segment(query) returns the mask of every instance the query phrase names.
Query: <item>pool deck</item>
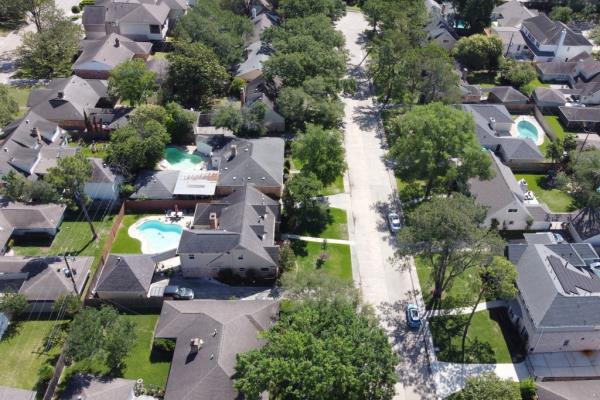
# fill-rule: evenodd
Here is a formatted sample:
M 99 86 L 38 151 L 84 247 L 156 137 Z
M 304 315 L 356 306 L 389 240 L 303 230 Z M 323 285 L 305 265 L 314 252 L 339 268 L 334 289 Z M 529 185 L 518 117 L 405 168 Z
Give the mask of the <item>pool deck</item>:
M 150 243 L 148 243 L 144 235 L 141 234 L 138 229 L 143 223 L 152 220 L 161 222 L 167 224 L 176 224 L 181 226 L 185 229 L 190 227 L 193 221 L 193 216 L 184 216 L 176 221 L 169 218 L 165 216 L 154 215 L 152 216 L 144 217 L 137 221 L 129 227 L 128 231 L 128 235 L 133 238 L 139 240 L 141 243 L 141 249 L 143 254 L 152 254 L 156 253 L 152 248 Z
M 533 116 L 520 116 L 515 119 L 513 124 L 510 130 L 511 135 L 514 137 L 520 138 L 518 131 L 517 124 L 521 121 L 526 121 L 530 123 L 537 129 L 538 133 L 537 141 L 534 143 L 538 146 L 541 146 L 545 139 L 545 132 L 544 130 Z

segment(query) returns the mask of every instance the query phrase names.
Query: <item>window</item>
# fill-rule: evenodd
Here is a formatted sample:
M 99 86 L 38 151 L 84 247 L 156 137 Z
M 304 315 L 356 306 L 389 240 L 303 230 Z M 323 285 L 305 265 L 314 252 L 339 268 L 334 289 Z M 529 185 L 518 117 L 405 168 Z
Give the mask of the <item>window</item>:
M 447 39 L 443 39 L 443 43 L 448 43 L 448 40 Z
M 514 213 L 518 212 L 518 209 L 508 209 L 509 214 L 510 213 Z
M 160 25 L 150 25 L 150 33 L 153 34 L 160 34 L 161 32 Z
M 514 221 L 509 221 L 509 225 L 510 225 L 514 224 Z
M 238 260 L 243 260 L 244 258 L 243 254 L 241 254 L 238 256 Z
M 189 253 L 188 258 L 191 260 L 195 259 L 195 255 L 194 254 L 190 254 Z

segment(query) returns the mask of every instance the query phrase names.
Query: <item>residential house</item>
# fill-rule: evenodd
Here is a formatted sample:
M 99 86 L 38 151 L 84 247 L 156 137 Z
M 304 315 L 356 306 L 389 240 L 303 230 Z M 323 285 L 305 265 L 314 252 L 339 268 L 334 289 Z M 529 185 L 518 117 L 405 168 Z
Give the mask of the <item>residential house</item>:
M 169 21 L 169 27 L 172 28 L 175 26 L 177 21 L 185 15 L 190 7 L 188 1 L 184 0 L 161 0 L 168 6 L 170 10 L 168 15 Z M 145 1 L 140 0 L 140 2 L 144 2 Z M 160 0 L 157 0 L 157 4 Z
M 182 273 L 187 277 L 218 277 L 225 274 L 249 277 L 275 278 L 278 274 L 279 248 L 274 242 L 279 219 L 279 203 L 265 195 L 251 185 L 246 185 L 219 201 L 207 204 L 203 203 L 197 204 L 191 229 L 183 231 L 177 251 L 180 257 Z
M 151 256 L 140 254 L 110 254 L 101 270 L 97 284 L 93 291 L 98 298 L 104 299 L 115 300 L 147 298 L 156 267 L 156 262 Z
M 31 205 L 12 202 L 3 204 L 0 208 L 0 255 L 6 252 L 9 241 L 12 236 L 41 235 L 55 236 L 63 220 L 64 214 L 66 207 L 62 205 L 52 204 L 45 204 Z
M 97 107 L 106 108 L 113 108 L 114 102 L 109 99 L 106 80 L 85 80 L 75 75 L 67 78 L 55 78 L 45 87 L 32 90 L 28 99 L 27 105 L 36 114 L 45 119 L 57 123 L 62 129 L 77 129 L 82 130 L 86 128 L 86 113 L 88 109 Z
M 36 392 L 28 390 L 9 387 L 4 386 L 0 386 L 0 400 L 36 400 Z
M 165 301 L 155 333 L 155 338 L 174 339 L 176 343 L 164 396 L 164 400 L 232 400 L 240 398 L 233 385 L 236 356 L 264 345 L 264 340 L 260 338 L 259 333 L 270 328 L 278 317 L 279 307 L 278 302 L 269 300 L 193 300 L 191 301 Z
M 283 132 L 285 129 L 285 118 L 275 110 L 275 107 L 271 99 L 263 92 L 256 92 L 254 93 L 250 93 L 246 95 L 244 107 L 250 107 L 256 103 L 262 103 L 265 107 L 265 111 L 263 123 L 264 128 L 269 132 Z
M 461 93 L 461 103 L 480 103 L 482 99 L 482 88 L 478 85 L 471 85 L 467 83 L 461 82 L 459 89 L 460 89 Z
M 556 243 L 553 234 L 525 234 L 526 243 L 509 245 L 507 251 L 508 258 L 515 264 L 518 272 L 517 284 L 518 292 L 515 302 L 510 303 L 509 315 L 525 339 L 528 353 L 567 352 L 582 352 L 600 349 L 600 332 L 597 328 L 600 324 L 600 282 L 598 267 L 600 258 L 589 243 Z
M 547 380 L 549 381 L 536 380 L 537 400 L 590 400 L 598 398 L 599 381 L 591 379 L 589 380 Z
M 267 29 L 279 23 L 279 18 L 274 14 L 265 10 L 259 14 L 257 13 L 256 8 L 252 9 L 251 21 L 253 25 L 253 30 L 252 35 L 248 38 L 247 43 L 252 43 L 260 40 L 261 34 Z
M 425 29 L 427 36 L 426 38 L 428 42 L 432 41 L 436 43 L 441 47 L 449 51 L 452 50 L 458 41 L 458 36 L 455 32 L 450 26 L 443 18 L 439 17 L 432 17 L 429 22 Z
M 89 158 L 90 163 L 92 166 L 92 175 L 88 182 L 85 183 L 84 188 L 84 193 L 93 200 L 109 200 L 114 201 L 118 200 L 120 192 L 120 186 L 123 181 L 123 177 L 114 173 L 111 169 L 102 159 L 96 158 Z
M 129 1 L 117 0 L 99 0 L 93 5 L 86 6 L 83 13 L 82 22 L 87 39 L 98 39 L 112 33 L 116 33 L 132 40 L 147 42 L 152 41 L 163 41 L 169 29 L 169 16 L 174 14 L 166 2 L 160 0 L 152 1 L 133 0 Z
M 81 42 L 82 52 L 73 65 L 72 69 L 74 74 L 85 79 L 108 79 L 111 70 L 121 63 L 137 58 L 146 60 L 150 54 L 152 43 L 148 42 L 136 42 L 124 36 L 115 33 L 111 33 L 99 39 L 88 39 Z
M 600 128 L 600 107 L 578 107 L 558 106 L 558 115 L 561 122 L 567 130 L 583 132 L 586 131 L 598 131 Z
M 86 132 L 80 132 L 80 137 L 84 137 L 87 141 L 104 140 L 109 140 L 112 132 L 124 126 L 128 123 L 130 114 L 133 110 L 133 108 L 120 106 L 113 108 L 88 108 L 86 111 Z
M 490 152 L 490 157 L 492 161 L 492 168 L 494 175 L 489 181 L 476 178 L 469 179 L 469 190 L 477 203 L 486 207 L 487 211 L 485 226 L 490 227 L 494 226 L 503 230 L 536 230 L 547 229 L 551 226 L 545 210 L 540 204 L 524 182 L 518 182 L 509 168 L 501 162 L 499 158 Z
M 493 27 L 512 27 L 519 28 L 524 20 L 537 16 L 538 12 L 532 9 L 528 9 L 523 3 L 517 0 L 510 0 L 498 5 L 492 10 L 491 18 Z
M 569 95 L 558 89 L 547 88 L 543 87 L 538 87 L 534 89 L 532 95 L 532 99 L 535 104 L 543 111 L 556 111 L 559 106 L 564 106 L 569 100 Z
M 529 109 L 530 106 L 527 106 L 529 99 L 519 91 L 511 86 L 498 86 L 486 90 L 488 94 L 487 99 L 488 103 L 505 105 L 508 111 L 521 111 Z
M 441 17 L 443 14 L 443 6 L 435 0 L 425 0 L 425 4 L 428 12 L 431 17 Z
M 53 302 L 63 294 L 73 294 L 80 295 L 84 289 L 94 258 L 81 256 L 73 257 L 67 257 L 67 262 L 63 256 L 30 257 L 10 256 L 2 256 L 0 260 L 0 273 L 3 282 L 1 292 L 15 291 L 25 296 L 29 302 L 29 306 L 32 311 L 45 312 L 51 311 Z
M 509 26 L 498 26 L 491 28 L 491 34 L 500 38 L 503 44 L 503 54 L 505 57 L 509 57 L 517 59 L 528 58 L 529 50 L 526 42 L 521 33 L 520 28 Z
M 174 190 L 180 171 L 174 170 L 153 171 L 142 171 L 138 176 L 135 183 L 135 187 L 136 189 L 130 198 L 136 200 L 154 199 L 159 200 L 171 199 L 175 198 Z
M 524 20 L 521 26 L 521 31 L 529 49 L 532 52 L 534 61 L 540 62 L 553 61 L 568 61 L 575 56 L 583 52 L 592 53 L 592 44 L 580 33 L 575 32 L 565 24 L 561 22 L 551 20 L 544 13 L 540 15 Z
M 536 145 L 530 140 L 512 136 L 510 132 L 512 126 L 514 122 L 510 114 L 504 105 L 492 104 L 463 104 L 462 109 L 472 115 L 475 121 L 476 127 L 476 136 L 482 146 L 487 149 L 494 151 L 506 165 L 516 168 L 544 163 L 545 158 Z
M 74 374 L 68 379 L 68 383 L 60 396 L 59 400 L 132 400 L 139 399 L 135 395 L 136 380 L 117 378 L 98 377 L 88 374 Z
M 259 40 L 248 45 L 246 49 L 246 57 L 244 62 L 239 65 L 235 76 L 243 79 L 248 82 L 258 78 L 262 75 L 262 67 L 264 62 L 270 58 L 271 50 L 267 44 Z

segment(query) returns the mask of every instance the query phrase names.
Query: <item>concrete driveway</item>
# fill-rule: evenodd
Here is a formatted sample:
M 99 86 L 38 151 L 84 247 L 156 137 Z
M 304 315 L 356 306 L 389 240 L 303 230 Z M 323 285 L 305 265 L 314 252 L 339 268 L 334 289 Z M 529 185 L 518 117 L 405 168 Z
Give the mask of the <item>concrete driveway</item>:
M 343 99 L 345 107 L 344 136 L 347 163 L 349 167 L 346 180 L 349 203 L 348 215 L 350 240 L 355 242 L 352 252 L 353 275 L 355 283 L 360 289 L 364 300 L 376 309 L 381 321 L 402 361 L 397 367 L 399 382 L 396 389 L 396 399 L 426 399 L 435 397 L 428 366 L 423 332 L 411 332 L 406 329 L 404 310 L 407 303 L 420 303 L 415 295 L 420 289 L 413 263 L 408 263 L 413 268 L 400 269 L 390 261 L 394 254 L 395 239 L 389 233 L 385 218 L 388 211 L 395 208 L 395 180 L 392 172 L 387 169 L 384 160 L 386 148 L 380 127 L 381 123 L 370 85 L 364 73 L 364 63 L 359 65 L 365 56 L 362 46 L 364 42 L 363 33 L 369 26 L 361 13 L 349 11 L 337 24 L 337 28 L 344 34 L 350 58 L 349 73 L 360 83 L 356 95 Z

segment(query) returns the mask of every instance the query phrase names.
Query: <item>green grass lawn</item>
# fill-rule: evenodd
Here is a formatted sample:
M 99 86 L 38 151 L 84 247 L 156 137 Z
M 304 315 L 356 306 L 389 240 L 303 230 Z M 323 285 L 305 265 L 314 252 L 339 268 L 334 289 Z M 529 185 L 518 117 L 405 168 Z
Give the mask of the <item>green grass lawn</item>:
M 8 86 L 9 94 L 19 103 L 19 111 L 18 118 L 22 117 L 27 113 L 28 107 L 26 106 L 29 95 L 33 87 L 25 86 L 18 86 L 20 87 L 10 85 Z
M 550 210 L 556 212 L 568 212 L 574 210 L 573 199 L 570 195 L 558 189 L 546 189 L 541 186 L 541 182 L 543 181 L 545 174 L 515 174 L 516 180 L 524 179 L 527 181 L 529 189 L 533 192 L 540 202 L 546 203 Z
M 123 378 L 136 380 L 142 378 L 145 384 L 155 385 L 161 387 L 165 387 L 170 367 L 170 358 L 157 354 L 157 352 L 152 350 L 152 346 L 154 339 L 154 330 L 160 315 L 128 315 L 125 317 L 135 323 L 136 342 L 133 348 L 128 355 L 125 361 L 126 366 L 123 372 Z
M 559 139 L 564 139 L 567 133 L 573 133 L 566 130 L 565 130 L 557 116 L 544 116 L 544 118 Z
M 60 351 L 60 346 L 56 345 L 45 352 L 46 339 L 55 326 L 59 327 L 65 321 L 58 321 L 52 319 L 41 321 L 25 321 L 17 323 L 10 327 L 5 336 L 0 342 L 0 385 L 32 390 L 37 383 L 37 371 L 46 362 L 54 366 L 56 360 Z
M 469 72 L 467 76 L 467 81 L 473 85 L 478 84 L 482 88 L 489 88 L 497 86 L 497 82 L 496 80 L 497 76 L 497 72 L 493 71 L 490 72 L 486 71 L 475 71 L 473 72 Z
M 84 156 L 88 157 L 99 158 L 104 159 L 107 153 L 108 142 L 103 142 L 97 143 L 95 152 L 93 152 L 90 144 L 84 143 L 80 145 L 78 141 L 70 141 L 68 146 L 75 147 L 81 147 L 81 152 Z
M 323 253 L 327 253 L 328 257 L 320 269 L 331 275 L 342 279 L 349 282 L 352 282 L 352 271 L 350 249 L 349 245 L 335 244 L 327 244 L 327 248 L 323 249 L 323 244 L 315 242 L 307 242 L 296 240 L 291 242 L 296 256 L 296 261 L 299 268 L 306 270 L 316 269 L 317 258 Z
M 333 220 L 331 224 L 326 227 L 325 230 L 320 233 L 319 237 L 324 238 L 333 239 L 337 239 L 348 240 L 347 215 L 345 210 L 334 208 L 329 208 L 329 213 Z
M 416 180 L 414 183 L 410 184 L 407 182 L 396 176 L 395 178 L 396 180 L 398 195 L 402 201 L 407 202 L 423 196 L 424 196 L 425 192 L 425 181 L 421 180 Z
M 131 225 L 132 225 L 141 218 L 145 216 L 141 214 L 136 214 L 132 215 L 125 215 L 121 224 L 121 226 L 113 243 L 111 250 L 112 253 L 133 254 L 142 254 L 140 241 L 129 236 L 128 231 Z
M 167 52 L 155 52 L 152 56 L 152 58 L 159 60 L 166 60 L 167 58 Z
M 343 193 L 344 191 L 343 176 L 338 176 L 335 181 L 331 184 L 325 187 L 323 192 L 322 195 L 325 196 L 335 195 L 336 194 Z
M 442 296 L 446 299 L 449 297 L 455 298 L 469 294 L 469 301 L 474 302 L 476 301 L 477 295 L 475 285 L 471 283 L 476 281 L 477 277 L 474 270 L 466 270 L 463 274 L 456 277 L 450 290 Z M 416 267 L 419 280 L 424 299 L 426 305 L 429 303 L 433 289 L 433 281 L 430 279 L 432 268 L 428 262 L 424 257 L 416 256 L 415 261 Z M 444 307 L 444 302 L 442 302 L 442 307 Z
M 506 310 L 502 308 L 476 312 L 468 331 L 465 349 L 467 363 L 504 363 L 519 362 L 524 359 L 524 352 L 518 335 L 510 323 Z M 468 315 L 457 316 L 435 317 L 429 320 L 435 347 L 440 348 L 436 355 L 439 361 L 452 362 L 461 362 L 461 341 L 464 323 Z

